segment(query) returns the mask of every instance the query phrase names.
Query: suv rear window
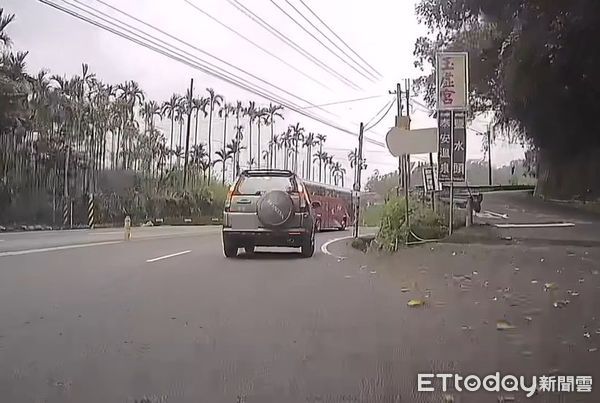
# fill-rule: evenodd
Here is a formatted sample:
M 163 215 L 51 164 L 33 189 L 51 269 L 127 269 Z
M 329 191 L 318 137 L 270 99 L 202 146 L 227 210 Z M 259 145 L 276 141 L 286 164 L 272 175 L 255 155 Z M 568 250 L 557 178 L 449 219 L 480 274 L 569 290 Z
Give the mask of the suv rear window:
M 241 176 L 237 188 L 237 193 L 244 195 L 254 195 L 275 190 L 277 190 L 289 192 L 296 191 L 295 181 L 292 176 Z

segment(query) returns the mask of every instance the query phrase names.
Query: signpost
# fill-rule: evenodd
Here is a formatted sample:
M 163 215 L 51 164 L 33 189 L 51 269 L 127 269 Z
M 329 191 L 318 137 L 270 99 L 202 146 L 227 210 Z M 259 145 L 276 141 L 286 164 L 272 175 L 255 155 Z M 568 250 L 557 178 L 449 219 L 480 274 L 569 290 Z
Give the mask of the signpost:
M 389 130 L 386 136 L 386 142 L 388 149 L 392 155 L 398 157 L 403 155 L 431 153 L 437 151 L 437 130 L 433 128 L 410 130 L 394 127 Z
M 435 191 L 435 183 L 434 172 L 433 167 L 424 167 L 422 171 L 423 175 L 423 180 L 424 188 L 425 192 L 431 192 Z
M 450 169 L 451 165 L 452 131 L 452 111 L 438 111 L 438 156 L 439 178 L 440 183 L 450 182 L 451 178 L 451 174 Z
M 449 182 L 450 186 L 449 233 L 453 234 L 454 182 L 466 182 L 466 112 L 469 106 L 468 101 L 468 52 L 441 52 L 436 55 L 436 78 L 437 90 L 436 94 L 438 114 L 438 146 L 439 182 Z
M 442 52 L 437 54 L 436 61 L 437 83 L 437 106 L 438 110 L 468 110 L 468 52 Z
M 466 126 L 465 128 L 466 120 L 466 113 L 463 111 L 455 111 L 453 114 L 453 122 L 452 151 L 452 182 L 466 182 Z

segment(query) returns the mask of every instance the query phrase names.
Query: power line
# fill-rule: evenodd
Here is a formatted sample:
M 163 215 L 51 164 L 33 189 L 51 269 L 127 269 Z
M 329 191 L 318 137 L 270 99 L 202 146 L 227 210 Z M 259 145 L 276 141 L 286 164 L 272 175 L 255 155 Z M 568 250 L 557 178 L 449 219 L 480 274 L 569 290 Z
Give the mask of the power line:
M 247 75 L 284 93 L 309 104 L 311 108 L 317 108 L 331 116 L 340 117 L 340 116 L 324 109 L 300 97 L 266 81 L 240 68 L 201 49 L 150 24 L 107 3 L 102 0 L 96 0 L 96 1 L 121 14 L 170 38 L 193 49 L 202 53 Z M 134 28 L 129 24 L 125 23 L 100 11 L 77 0 L 72 0 L 109 18 L 113 18 L 120 23 L 130 28 Z M 212 63 L 202 60 L 187 52 L 183 51 L 187 55 L 207 63 L 214 67 Z M 152 38 L 161 42 L 168 47 L 169 44 L 151 35 L 144 33 Z M 234 77 L 241 79 L 238 75 Z M 193 7 L 196 7 L 192 4 L 189 4 Z
M 358 85 L 340 74 L 313 56 L 293 41 L 288 37 L 272 26 L 238 1 L 239 0 L 226 0 L 243 14 L 284 43 L 292 48 L 306 58 L 330 74 L 334 76 L 339 80 L 348 86 L 356 90 L 360 89 Z
M 365 133 L 367 131 L 369 131 L 380 123 L 389 113 L 394 104 L 395 104 L 396 100 L 395 100 L 393 101 L 392 101 L 384 115 L 382 116 L 381 117 L 377 122 L 365 129 Z
M 327 24 L 308 6 L 303 0 L 299 0 L 311 13 L 314 16 L 342 43 L 353 53 L 370 68 L 380 77 L 383 77 L 381 73 L 380 73 L 372 66 L 367 62 L 355 51 L 341 38 L 330 28 L 328 24 Z
M 326 39 L 332 44 L 350 60 L 363 70 L 365 72 L 375 79 L 378 78 L 374 74 L 364 67 L 351 56 L 349 55 L 324 33 L 314 24 L 299 10 L 288 0 L 284 1 L 303 18 L 310 25 Z
M 309 109 L 317 107 L 323 107 L 337 105 L 356 102 L 366 100 L 384 97 L 384 96 L 388 96 L 390 94 L 385 94 L 381 95 L 378 95 L 366 97 L 347 100 L 338 101 L 319 105 L 313 106 L 309 106 L 302 109 Z
M 345 133 L 357 136 L 357 134 L 349 130 L 343 128 L 318 116 L 305 112 L 297 105 L 273 94 L 269 91 L 250 83 L 244 83 L 245 80 L 227 71 L 226 75 L 219 71 L 217 67 L 213 65 L 216 69 L 210 68 L 211 64 L 207 62 L 201 63 L 191 61 L 175 51 L 168 49 L 165 50 L 164 46 L 120 26 L 68 2 L 65 0 L 62 1 L 75 8 L 117 27 L 116 29 L 89 18 L 72 10 L 48 0 L 38 0 L 47 5 L 83 21 L 121 37 L 155 52 L 182 63 L 188 66 L 220 79 L 228 83 L 271 101 L 281 104 L 290 110 L 298 113 L 320 123 Z M 383 143 L 370 139 L 366 139 L 371 143 L 383 147 Z M 147 36 L 152 37 L 143 31 L 132 27 Z M 119 29 L 134 35 L 132 36 L 122 32 Z M 173 47 L 181 52 L 186 53 L 180 49 Z M 135 39 L 136 36 L 142 39 Z M 158 40 L 160 43 L 165 41 Z
M 218 68 L 218 67 L 209 62 L 203 60 L 187 52 L 175 47 L 176 50 L 188 56 L 200 61 L 203 65 L 197 62 L 191 65 L 192 67 L 197 68 L 206 73 L 225 80 L 226 81 L 235 85 L 242 84 L 244 89 L 249 90 L 254 93 L 255 92 L 243 83 L 244 79 L 236 75 L 229 72 L 224 72 L 240 81 L 235 82 L 224 76 L 217 70 L 212 70 L 211 67 Z M 161 54 L 166 55 L 164 52 L 165 45 L 170 46 L 169 44 L 143 31 L 139 30 L 138 31 L 155 40 L 154 42 L 126 28 L 124 28 L 114 23 L 109 21 L 105 18 L 100 17 L 92 12 L 82 9 L 82 8 L 72 4 L 65 0 L 61 1 L 92 16 L 119 28 L 141 39 L 163 48 L 163 50 L 158 49 Z M 49 4 L 49 2 L 45 0 L 39 0 L 42 2 L 50 5 L 81 19 L 82 16 L 69 10 L 63 8 L 55 4 Z M 103 29 L 107 29 L 107 27 L 96 22 L 84 18 L 84 20 Z M 132 38 L 122 33 L 116 32 L 112 29 L 108 28 L 109 31 L 127 39 L 132 39 Z M 276 95 L 270 91 L 255 85 L 259 90 L 264 91 L 274 97 L 276 97 Z M 114 20 L 125 26 L 134 29 L 138 29 L 117 19 Z M 190 66 L 190 62 L 184 58 L 182 58 L 180 53 L 179 56 L 178 61 L 183 61 Z M 106 14 L 91 7 L 84 4 L 87 7 L 101 14 L 106 16 Z M 145 43 L 141 43 L 137 40 L 133 41 L 146 47 L 148 47 Z M 272 86 L 274 86 L 259 78 L 256 78 Z M 71 0 L 81 4 L 83 4 L 77 0 Z M 164 45 L 157 45 L 156 41 L 163 44 Z M 151 50 L 157 50 L 157 48 L 151 48 Z M 310 103 L 309 101 L 303 100 L 304 102 Z M 282 89 L 281 90 L 286 93 L 288 92 Z M 141 23 L 145 23 L 143 21 L 139 20 Z M 210 67 L 206 67 L 207 64 Z M 302 100 L 301 98 L 295 97 L 297 98 Z M 233 67 L 237 69 L 234 65 Z M 262 96 L 262 94 L 257 94 Z M 178 54 L 172 51 L 173 53 Z M 111 18 L 113 17 L 107 16 Z M 244 71 L 240 69 L 239 70 Z
M 253 41 L 238 31 L 223 23 L 216 18 L 200 8 L 189 0 L 184 0 L 186 3 L 215 22 L 238 36 L 282 63 L 314 82 L 331 91 L 331 88 L 297 68 L 283 59 L 262 46 Z
M 311 32 L 306 29 L 300 22 L 293 17 L 278 4 L 274 0 L 270 0 L 271 3 L 298 26 L 306 33 L 314 39 L 332 54 L 342 61 L 346 65 L 368 80 L 374 82 L 372 78 L 366 75 L 355 67 L 349 63 L 335 52 L 328 46 L 324 43 Z M 294 8 L 296 11 L 298 10 Z
M 311 102 L 300 97 L 255 75 L 205 51 L 150 24 L 101 0 L 94 0 L 117 12 L 139 23 L 164 35 L 199 52 L 212 58 L 249 76 L 284 93 L 304 102 L 311 106 L 315 106 Z M 106 18 L 111 19 L 118 22 L 125 27 L 135 29 L 134 27 L 127 23 L 113 17 L 78 0 L 70 0 L 85 7 L 107 18 L 94 16 L 104 21 L 110 23 Z M 153 39 L 163 44 L 163 46 L 169 46 L 168 43 L 154 36 L 140 30 L 138 30 Z M 213 64 L 201 59 L 191 53 L 175 48 L 187 55 L 210 65 L 214 66 Z M 75 5 L 69 3 L 65 0 L 61 1 L 89 14 L 95 15 Z M 134 34 L 130 29 L 125 31 Z
M 391 110 L 392 105 L 396 102 L 396 98 L 393 98 L 393 99 L 387 102 L 386 103 L 365 125 L 365 127 L 368 126 L 374 120 L 387 108 L 388 108 L 388 112 L 390 108 Z

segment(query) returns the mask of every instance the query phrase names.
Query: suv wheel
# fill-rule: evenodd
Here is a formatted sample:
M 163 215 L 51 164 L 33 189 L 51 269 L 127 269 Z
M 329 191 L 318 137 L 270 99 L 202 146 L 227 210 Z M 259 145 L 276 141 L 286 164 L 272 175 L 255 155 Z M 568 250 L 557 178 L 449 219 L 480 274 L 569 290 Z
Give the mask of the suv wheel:
M 237 256 L 238 251 L 238 247 L 237 244 L 236 244 L 224 237 L 223 240 L 223 249 L 225 257 L 229 258 L 233 258 Z
M 313 256 L 315 249 L 315 245 L 314 234 L 311 234 L 304 239 L 301 248 L 301 253 L 302 257 L 307 258 L 309 258 Z
M 255 249 L 255 246 L 253 245 L 248 245 L 244 247 L 245 251 L 247 254 L 251 254 L 254 253 Z

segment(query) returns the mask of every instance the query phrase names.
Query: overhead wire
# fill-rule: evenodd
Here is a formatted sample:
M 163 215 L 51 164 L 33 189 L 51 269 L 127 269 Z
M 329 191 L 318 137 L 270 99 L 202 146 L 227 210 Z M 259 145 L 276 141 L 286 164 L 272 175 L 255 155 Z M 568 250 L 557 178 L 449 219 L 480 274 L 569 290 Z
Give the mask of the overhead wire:
M 108 23 L 118 28 L 116 29 L 101 23 L 58 4 L 51 0 L 38 0 L 40 2 L 99 28 L 107 31 L 148 49 L 212 76 L 216 77 L 228 83 L 271 101 L 278 103 L 291 110 L 320 123 L 350 135 L 359 136 L 354 132 L 346 129 L 321 117 L 305 112 L 297 105 L 251 83 L 244 83 L 244 79 L 229 72 L 224 73 L 211 67 L 209 62 L 200 63 L 191 61 L 181 54 L 169 49 L 165 49 L 165 47 L 152 40 L 145 38 L 138 34 L 109 21 Z M 106 20 L 65 0 L 61 1 L 100 20 L 106 21 Z M 384 144 L 366 137 L 366 141 L 384 148 Z M 118 30 L 120 29 L 131 34 L 130 36 Z M 153 37 L 143 31 L 137 30 L 148 36 Z M 178 51 L 182 50 L 175 47 Z M 253 88 L 251 85 L 258 88 Z
M 346 65 L 351 68 L 356 72 L 371 82 L 375 82 L 372 78 L 368 76 L 346 61 L 346 60 L 324 43 L 305 27 L 273 0 L 269 0 L 277 9 L 291 20 L 306 33 L 310 36 L 341 61 Z M 293 8 L 297 11 L 297 9 Z
M 360 90 L 360 87 L 355 83 L 340 74 L 313 56 L 289 38 L 253 12 L 237 0 L 227 0 L 230 4 L 247 17 L 277 38 L 325 71 L 332 75 L 351 88 L 356 90 Z
M 357 66 L 361 68 L 365 72 L 371 76 L 372 78 L 377 79 L 378 77 L 366 68 L 362 66 L 362 64 L 356 61 L 356 59 L 349 55 L 341 48 L 327 35 L 319 28 L 297 8 L 288 0 L 284 0 L 292 9 L 296 11 L 296 13 L 300 15 L 310 26 L 318 32 L 326 39 L 332 44 L 350 60 Z
M 388 94 L 380 94 L 382 95 L 377 95 L 360 98 L 345 100 L 332 102 L 324 104 L 313 106 L 304 107 L 303 109 L 309 109 L 317 107 L 322 107 L 338 105 L 349 103 L 357 102 L 365 100 L 367 100 L 384 97 L 390 95 Z
M 272 57 L 284 64 L 305 77 L 325 88 L 329 90 L 332 89 L 320 81 L 312 77 L 296 67 L 289 63 L 285 60 L 264 47 L 250 39 L 246 36 L 233 28 L 225 24 L 210 14 L 193 3 L 189 0 L 182 0 L 187 4 L 229 31 L 232 32 L 241 38 L 267 54 Z
M 222 59 L 207 52 L 188 42 L 174 36 L 165 31 L 150 24 L 101 0 L 94 0 L 97 2 L 106 6 L 116 12 L 129 18 L 172 39 L 195 50 L 216 60 L 249 76 L 286 94 L 313 106 L 311 102 L 265 80 Z M 112 19 L 118 22 L 125 27 L 126 32 L 136 35 L 129 28 L 136 29 L 131 25 L 90 6 L 78 0 L 70 0 L 89 9 L 107 18 L 97 17 L 104 21 L 110 23 L 106 18 Z M 141 31 L 146 35 L 155 40 L 163 44 L 163 46 L 170 46 L 170 44 L 156 37 L 145 32 Z M 206 63 L 211 64 L 184 50 L 178 49 L 185 54 L 196 59 Z M 89 14 L 93 14 L 77 6 L 70 4 L 74 7 Z M 64 3 L 69 4 L 67 0 L 62 0 Z
M 83 9 L 75 5 L 71 4 L 66 0 L 62 0 L 63 2 L 68 4 L 73 7 L 89 14 L 101 20 L 118 27 L 118 28 L 122 29 L 127 32 L 149 42 L 156 44 L 156 42 L 153 42 L 126 28 L 120 27 L 118 25 L 111 22 L 104 18 L 100 17 L 92 12 Z M 196 57 L 188 52 L 184 51 L 179 48 L 174 48 L 181 52 L 200 61 L 208 64 L 209 66 L 216 67 L 210 63 Z M 143 33 L 151 38 L 168 46 L 170 46 L 169 44 L 153 36 L 141 31 Z M 100 14 L 106 15 L 106 14 L 82 3 L 78 0 L 69 0 L 81 4 L 82 4 L 91 9 L 94 10 Z M 243 81 L 244 80 L 240 77 L 228 72 L 224 72 L 227 74 L 235 78 Z M 123 25 L 127 26 L 130 28 L 137 29 L 119 20 L 114 19 Z M 273 96 L 277 96 L 270 91 L 263 89 L 259 88 L 259 89 L 268 93 Z M 101 26 L 91 21 L 85 20 L 101 28 L 105 28 L 105 26 Z M 221 73 L 216 73 L 217 78 L 223 78 L 219 74 Z M 200 64 L 196 65 L 193 66 L 195 67 L 199 66 L 204 67 L 207 67 Z M 79 16 L 72 13 L 73 12 L 67 12 L 73 15 L 79 18 Z M 48 4 L 48 2 L 44 0 L 39 0 L 42 2 Z M 212 75 L 216 74 L 211 74 L 210 70 L 207 72 Z M 310 103 L 309 101 L 303 100 L 305 102 Z M 285 90 L 281 89 L 283 92 L 287 92 Z M 125 37 L 126 40 L 131 38 Z M 263 80 L 262 81 L 270 85 L 271 85 Z M 119 34 L 111 30 L 111 32 Z M 244 89 L 248 89 L 248 87 L 244 87 Z M 212 73 L 216 72 L 213 69 Z M 63 8 L 61 11 L 65 11 Z M 301 98 L 297 98 L 301 100 Z M 101 0 L 96 0 L 99 1 Z M 177 52 L 172 52 L 175 53 Z M 206 72 L 208 71 L 203 71 Z
M 365 132 L 369 131 L 378 125 L 389 113 L 391 109 L 396 102 L 394 99 L 390 105 L 384 115 L 382 115 L 380 119 L 375 123 L 369 127 L 365 129 Z
M 168 37 L 195 50 L 200 52 L 247 75 L 284 93 L 309 104 L 311 108 L 317 108 L 331 116 L 340 117 L 340 116 L 315 105 L 309 101 L 283 89 L 283 88 L 276 86 L 265 80 L 250 73 L 245 70 L 238 67 L 197 47 L 154 26 L 148 23 L 101 0 L 94 0 L 123 15 Z M 85 6 L 107 17 L 112 18 L 112 17 L 78 0 L 70 0 Z M 151 35 L 150 36 L 151 38 L 156 39 L 169 47 L 169 44 Z M 131 28 L 133 26 L 118 20 L 121 23 Z M 185 54 L 196 57 L 192 55 L 184 51 Z
M 342 43 L 374 72 L 381 78 L 382 74 L 378 71 L 366 61 L 355 51 L 339 36 L 334 32 L 332 28 L 321 19 L 303 0 L 299 0 L 308 11 L 322 24 Z
M 396 102 L 396 98 L 395 97 L 389 101 L 364 125 L 366 127 L 370 125 L 382 112 L 388 108 L 387 111 L 377 123 L 379 123 L 383 117 L 385 117 L 391 108 L 395 103 Z M 365 131 L 375 126 L 375 124 L 367 129 L 365 129 Z

